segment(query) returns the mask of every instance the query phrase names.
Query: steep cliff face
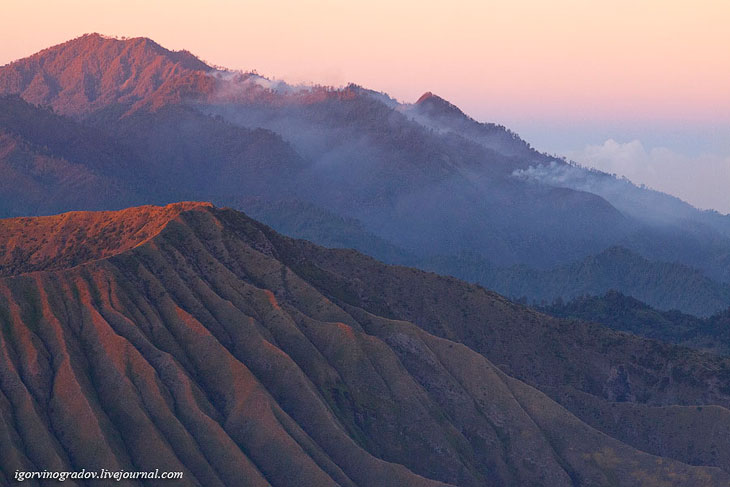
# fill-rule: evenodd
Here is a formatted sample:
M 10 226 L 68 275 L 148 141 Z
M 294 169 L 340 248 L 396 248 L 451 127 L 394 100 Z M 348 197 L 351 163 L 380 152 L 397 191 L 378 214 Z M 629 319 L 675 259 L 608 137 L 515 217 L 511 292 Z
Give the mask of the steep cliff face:
M 525 310 L 475 286 L 410 269 L 385 266 L 353 252 L 333 251 L 285 238 L 238 212 L 191 203 L 107 213 L 77 213 L 42 219 L 0 221 L 0 244 L 28 250 L 28 268 L 5 265 L 0 284 L 0 469 L 5 484 L 14 470 L 75 469 L 180 470 L 187 485 L 671 485 L 727 485 L 730 479 L 724 465 L 704 457 L 692 467 L 680 452 L 670 452 L 674 459 L 654 456 L 593 429 L 545 394 L 561 384 L 569 390 L 584 390 L 603 405 L 613 392 L 607 385 L 631 385 L 633 397 L 655 390 L 648 383 L 660 377 L 664 355 L 675 371 L 693 361 L 705 380 L 719 380 L 720 362 L 603 329 L 584 330 Z M 649 394 L 645 401 L 666 403 L 682 394 L 682 401 L 728 404 L 720 383 L 704 397 L 694 379 L 677 374 L 664 393 Z M 80 253 L 73 237 L 79 228 L 88 228 L 89 245 Z M 581 370 L 565 378 L 573 356 Z M 610 367 L 616 360 L 625 363 L 623 376 Z M 46 244 L 35 245 L 36 235 L 46 235 Z

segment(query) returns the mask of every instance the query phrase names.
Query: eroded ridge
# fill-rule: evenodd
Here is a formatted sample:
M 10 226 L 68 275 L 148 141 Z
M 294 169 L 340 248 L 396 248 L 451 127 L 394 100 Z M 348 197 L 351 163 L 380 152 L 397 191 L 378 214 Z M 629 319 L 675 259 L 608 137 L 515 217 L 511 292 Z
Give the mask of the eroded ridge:
M 9 483 L 6 471 L 50 469 L 118 469 L 183 471 L 185 485 L 341 485 L 345 486 L 526 485 L 728 485 L 730 476 L 720 468 L 653 456 L 595 430 L 527 382 L 540 385 L 540 376 L 513 378 L 491 363 L 489 346 L 464 345 L 480 333 L 461 336 L 458 328 L 469 325 L 471 313 L 484 313 L 491 333 L 499 334 L 503 317 L 518 322 L 534 317 L 531 327 L 544 336 L 542 346 L 549 347 L 562 327 L 466 283 L 404 268 L 388 267 L 349 251 L 332 251 L 284 238 L 238 212 L 197 205 L 180 212 L 172 207 L 136 210 L 149 215 L 166 214 L 166 222 L 155 234 L 111 255 L 68 268 L 0 278 L 0 476 L 0 483 Z M 419 310 L 440 319 L 431 291 L 465 304 L 463 321 L 439 328 L 408 312 L 419 299 Z M 404 297 L 390 287 L 399 279 L 407 279 L 411 288 Z M 627 337 L 608 331 L 618 348 Z M 368 291 L 369 279 L 383 283 L 381 289 Z M 532 339 L 527 331 L 515 341 Z

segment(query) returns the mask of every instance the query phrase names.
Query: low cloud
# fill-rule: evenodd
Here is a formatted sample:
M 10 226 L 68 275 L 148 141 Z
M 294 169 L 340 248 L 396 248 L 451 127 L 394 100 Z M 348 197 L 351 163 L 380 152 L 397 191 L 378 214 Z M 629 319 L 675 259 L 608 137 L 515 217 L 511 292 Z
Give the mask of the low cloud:
M 684 155 L 662 147 L 647 149 L 639 140 L 623 143 L 610 139 L 601 145 L 590 145 L 579 151 L 570 152 L 565 156 L 585 166 L 626 177 L 636 184 L 641 184 L 677 196 L 695 206 L 704 209 L 714 209 L 722 213 L 730 213 L 730 156 L 722 156 L 714 154 L 703 154 L 696 156 Z
M 290 84 L 282 80 L 272 79 L 259 75 L 254 72 L 248 72 L 224 70 L 214 70 L 208 74 L 223 82 L 218 84 L 216 95 L 216 99 L 220 100 L 245 98 L 257 89 L 263 89 L 282 96 L 311 91 L 315 89 L 314 85 L 298 84 Z

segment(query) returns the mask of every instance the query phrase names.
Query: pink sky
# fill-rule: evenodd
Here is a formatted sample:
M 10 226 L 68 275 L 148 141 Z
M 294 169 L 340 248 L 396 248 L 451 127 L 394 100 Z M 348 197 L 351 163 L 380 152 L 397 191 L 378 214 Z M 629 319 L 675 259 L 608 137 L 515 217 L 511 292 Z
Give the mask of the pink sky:
M 171 49 L 188 49 L 209 62 L 237 69 L 257 69 L 261 74 L 296 81 L 308 81 L 339 85 L 351 81 L 392 94 L 403 101 L 413 101 L 427 89 L 443 95 L 479 118 L 561 118 L 730 121 L 730 3 L 726 0 L 664 1 L 598 1 L 576 0 L 532 1 L 341 1 L 192 1 L 84 0 L 48 1 L 4 0 L 0 25 L 0 65 L 89 31 L 121 36 L 148 36 Z

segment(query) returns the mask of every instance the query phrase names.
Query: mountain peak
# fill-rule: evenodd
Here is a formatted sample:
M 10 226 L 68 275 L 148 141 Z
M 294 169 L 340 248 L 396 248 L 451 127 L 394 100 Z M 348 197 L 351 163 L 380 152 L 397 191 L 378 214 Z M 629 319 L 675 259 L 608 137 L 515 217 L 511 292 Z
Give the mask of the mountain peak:
M 0 94 L 17 94 L 32 104 L 52 106 L 57 112 L 67 115 L 82 116 L 115 103 L 130 106 L 152 96 L 164 85 L 172 80 L 178 80 L 194 73 L 204 73 L 212 69 L 187 51 L 171 51 L 145 37 L 127 38 L 116 38 L 94 33 L 84 35 L 12 63 L 0 69 Z
M 453 104 L 443 98 L 428 91 L 421 96 L 415 103 L 416 107 L 421 111 L 423 111 L 432 116 L 449 116 L 466 117 L 462 110 Z
M 67 60 L 72 56 L 88 62 L 89 60 L 103 58 L 124 53 L 128 56 L 161 56 L 170 62 L 181 65 L 181 67 L 192 70 L 206 70 L 213 69 L 186 50 L 176 51 L 168 50 L 148 37 L 115 37 L 97 33 L 89 33 L 70 40 L 42 50 L 32 55 L 9 64 L 8 67 L 20 64 L 27 64 L 36 61 L 43 66 L 49 63 L 54 64 L 59 60 Z
M 441 98 L 431 93 L 433 92 L 427 91 L 429 92 L 425 92 L 416 102 L 416 105 L 419 105 L 427 101 L 432 98 Z

